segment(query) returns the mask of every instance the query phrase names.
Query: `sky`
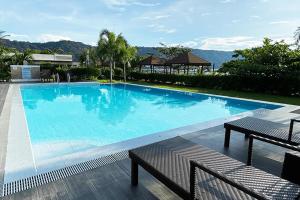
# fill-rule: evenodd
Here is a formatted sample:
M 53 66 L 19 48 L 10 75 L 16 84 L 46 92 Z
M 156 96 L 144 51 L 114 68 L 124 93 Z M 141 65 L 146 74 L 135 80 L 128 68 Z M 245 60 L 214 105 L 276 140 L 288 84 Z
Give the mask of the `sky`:
M 181 45 L 193 48 L 217 50 L 228 50 L 241 49 L 260 45 L 263 38 L 268 37 L 274 40 L 284 39 L 289 43 L 293 43 L 293 36 L 296 29 L 300 24 L 300 0 L 163 0 L 68 0 L 0 0 L 0 29 L 11 35 L 7 39 L 34 42 L 43 42 L 65 40 L 79 41 L 87 44 L 96 45 L 101 30 L 105 28 L 123 35 L 131 45 L 144 46 L 159 46 L 161 42 L 170 45 Z

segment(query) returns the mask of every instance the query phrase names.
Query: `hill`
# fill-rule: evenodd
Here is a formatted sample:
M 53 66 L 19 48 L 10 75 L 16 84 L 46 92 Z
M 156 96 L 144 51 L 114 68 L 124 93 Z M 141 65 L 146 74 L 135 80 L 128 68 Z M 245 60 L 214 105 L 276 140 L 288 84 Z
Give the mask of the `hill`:
M 44 50 L 49 49 L 51 50 L 56 49 L 62 49 L 65 53 L 72 54 L 74 58 L 74 61 L 78 61 L 81 53 L 83 49 L 91 47 L 91 46 L 80 42 L 70 41 L 46 42 L 48 43 L 35 43 L 20 41 L 12 41 L 6 39 L 2 41 L 5 46 L 10 48 L 14 48 L 20 51 L 24 51 L 26 49 Z M 193 53 L 209 61 L 210 62 L 215 64 L 216 69 L 220 67 L 223 63 L 232 59 L 233 52 L 229 51 L 206 50 L 196 49 L 192 49 Z M 155 48 L 156 47 L 138 47 L 138 54 L 142 56 L 149 54 L 157 55 L 158 56 L 159 54 Z
M 35 43 L 20 41 L 12 41 L 5 39 L 6 40 L 2 40 L 2 42 L 5 46 L 10 48 L 14 48 L 20 51 L 23 51 L 27 49 L 41 50 L 45 50 L 49 49 L 52 50 L 57 49 L 61 49 L 67 54 L 72 54 L 74 58 L 74 61 L 78 61 L 81 53 L 85 48 L 88 48 L 92 46 L 79 42 L 69 41 L 48 42 L 46 43 Z

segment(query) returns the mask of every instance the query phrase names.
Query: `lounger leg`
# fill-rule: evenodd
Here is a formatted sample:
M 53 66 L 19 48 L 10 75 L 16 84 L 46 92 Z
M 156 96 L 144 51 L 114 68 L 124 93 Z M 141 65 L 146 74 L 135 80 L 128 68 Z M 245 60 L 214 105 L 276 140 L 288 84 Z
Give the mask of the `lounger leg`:
M 230 134 L 231 130 L 228 128 L 225 129 L 225 134 L 224 147 L 228 148 L 229 147 L 230 139 Z
M 134 186 L 138 185 L 138 165 L 135 161 L 131 160 L 131 184 Z
M 250 166 L 252 165 L 252 159 L 253 145 L 253 137 L 250 136 L 249 141 L 248 152 L 247 165 Z

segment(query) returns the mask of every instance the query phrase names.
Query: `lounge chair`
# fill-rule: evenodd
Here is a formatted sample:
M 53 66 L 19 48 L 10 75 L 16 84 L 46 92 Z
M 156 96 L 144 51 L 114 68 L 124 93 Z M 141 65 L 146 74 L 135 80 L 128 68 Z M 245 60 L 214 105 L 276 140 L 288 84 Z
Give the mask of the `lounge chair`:
M 179 137 L 166 140 L 138 148 L 129 151 L 129 156 L 131 159 L 131 184 L 135 187 L 138 183 L 138 166 L 142 167 L 159 180 L 174 192 L 184 199 L 279 199 L 299 199 L 300 187 L 299 185 L 283 179 L 242 163 L 236 160 L 215 151 Z M 285 177 L 287 178 L 297 172 L 290 170 L 291 166 L 284 164 L 283 171 L 288 172 Z M 296 156 L 291 156 L 296 162 L 300 163 L 300 157 Z
M 231 130 L 239 132 L 244 134 L 247 139 L 251 134 L 276 141 L 292 145 L 299 145 L 300 143 L 300 135 L 296 133 L 293 133 L 293 129 L 295 121 L 296 122 L 300 122 L 300 120 L 295 119 L 291 119 L 290 125 L 287 125 L 256 118 L 250 117 L 247 117 L 240 119 L 226 123 L 224 125 L 225 131 L 225 135 L 224 146 L 229 148 Z
M 266 138 L 255 135 L 250 135 L 249 138 L 248 152 L 247 165 L 252 165 L 252 161 L 253 143 L 254 139 L 269 143 L 275 145 L 283 147 L 297 152 L 300 152 L 300 147 L 299 145 L 297 146 L 292 145 L 281 142 L 280 142 Z M 300 173 L 296 173 L 299 174 L 299 181 L 300 179 Z M 300 170 L 300 165 L 298 167 Z

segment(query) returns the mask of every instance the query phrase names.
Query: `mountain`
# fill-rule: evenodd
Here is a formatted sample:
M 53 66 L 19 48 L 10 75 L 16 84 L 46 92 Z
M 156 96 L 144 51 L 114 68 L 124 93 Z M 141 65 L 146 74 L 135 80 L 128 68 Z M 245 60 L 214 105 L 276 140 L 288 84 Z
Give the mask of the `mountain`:
M 73 59 L 74 61 L 78 61 L 81 53 L 84 49 L 91 47 L 91 46 L 80 42 L 68 41 L 49 42 L 43 43 L 35 43 L 20 41 L 13 41 L 5 39 L 1 41 L 5 46 L 10 48 L 14 48 L 20 51 L 23 51 L 27 49 L 40 50 L 45 50 L 49 49 L 52 50 L 57 49 L 61 49 L 67 54 L 71 54 L 73 55 Z
M 1 41 L 5 46 L 10 48 L 14 48 L 20 51 L 24 51 L 26 49 L 44 50 L 49 49 L 51 50 L 56 49 L 62 49 L 65 53 L 72 54 L 74 58 L 74 61 L 78 61 L 80 55 L 82 51 L 86 48 L 93 47 L 91 46 L 80 42 L 70 41 L 61 41 L 55 42 L 39 43 L 35 43 L 20 41 L 13 41 L 5 39 Z M 204 50 L 198 49 L 192 49 L 192 52 L 196 55 L 205 59 L 214 64 L 217 70 L 223 63 L 232 59 L 233 52 L 231 51 Z M 159 54 L 155 47 L 137 47 L 138 51 L 138 55 L 144 56 L 151 54 L 159 56 Z

